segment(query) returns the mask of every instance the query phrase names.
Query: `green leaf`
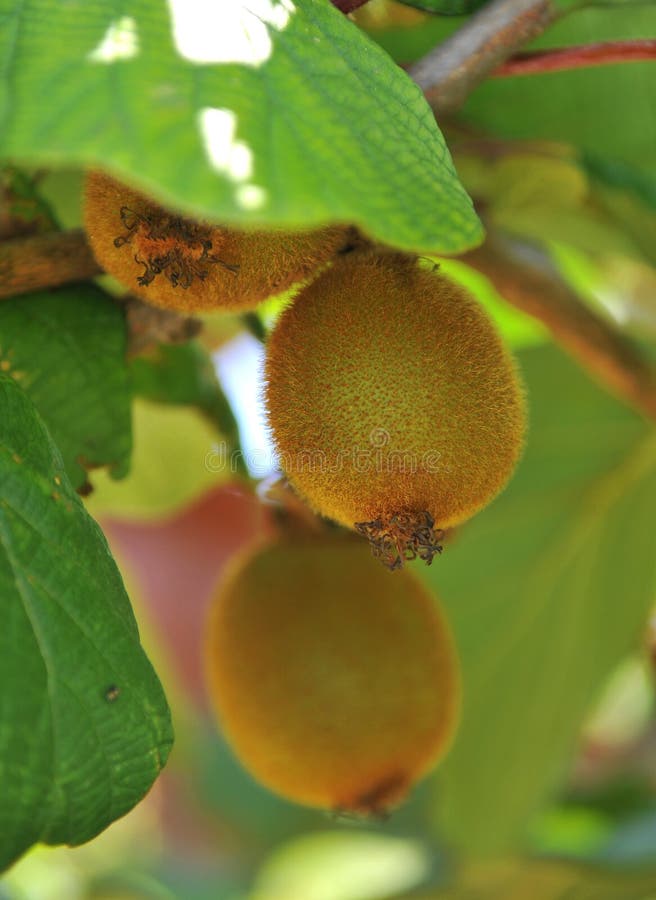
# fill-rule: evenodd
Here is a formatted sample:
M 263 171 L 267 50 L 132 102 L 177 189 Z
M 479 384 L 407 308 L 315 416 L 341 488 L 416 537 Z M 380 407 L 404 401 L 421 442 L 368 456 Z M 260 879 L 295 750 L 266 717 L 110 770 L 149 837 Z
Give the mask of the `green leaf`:
M 656 588 L 656 538 L 651 524 L 656 503 L 656 433 L 636 414 L 593 385 L 573 363 L 547 346 L 522 353 L 529 392 L 531 427 L 525 458 L 506 492 L 465 527 L 434 566 L 422 572 L 449 609 L 462 661 L 464 685 L 463 719 L 453 748 L 437 775 L 437 813 L 447 839 L 472 852 L 504 850 L 522 838 L 531 817 L 557 785 L 576 746 L 580 726 L 605 677 L 633 646 L 637 646 Z
M 611 159 L 592 153 L 583 153 L 581 159 L 581 163 L 591 176 L 609 187 L 632 193 L 637 203 L 656 209 L 656 178 L 646 175 L 638 169 L 615 159 Z
M 43 198 L 33 178 L 17 167 L 10 165 L 0 168 L 0 238 L 7 239 L 58 228 L 58 222 L 51 207 Z
M 402 248 L 456 254 L 481 240 L 483 229 L 459 180 L 433 116 L 419 89 L 393 61 L 327 0 L 238 0 L 227 4 L 195 4 L 180 0 L 139 0 L 127 8 L 121 2 L 61 4 L 55 0 L 27 0 L 4 14 L 3 31 L 8 36 L 0 46 L 0 69 L 11 73 L 0 110 L 3 153 L 15 160 L 104 166 L 188 211 L 231 223 L 299 226 L 338 221 L 357 224 L 374 237 Z
M 100 530 L 85 512 L 66 475 L 60 455 L 31 402 L 13 379 L 0 373 L 0 613 L 2 624 L 0 639 L 0 868 L 6 867 L 35 842 L 77 844 L 88 840 L 134 806 L 150 787 L 166 760 L 172 741 L 170 715 L 160 683 L 140 645 L 136 623 L 119 574 Z
M 510 305 L 496 290 L 490 281 L 484 276 L 458 259 L 435 258 L 442 272 L 468 290 L 485 309 L 494 322 L 496 328 L 507 344 L 516 349 L 522 347 L 543 343 L 550 340 L 549 332 L 538 320 Z
M 497 228 L 522 238 L 544 243 L 555 241 L 575 247 L 591 255 L 606 257 L 612 254 L 642 258 L 639 246 L 627 232 L 626 227 L 605 210 L 599 201 L 599 190 L 595 190 L 577 160 L 564 155 L 550 157 L 538 152 L 529 153 L 520 146 L 515 153 L 507 153 L 496 160 L 484 160 L 477 155 L 463 155 L 458 160 L 458 167 L 465 183 L 477 201 L 485 205 L 487 220 L 490 228 Z
M 168 405 L 194 406 L 214 424 L 226 442 L 227 455 L 238 463 L 240 472 L 247 474 L 240 451 L 238 426 L 229 403 L 221 388 L 210 356 L 198 342 L 192 341 L 182 344 L 159 344 L 151 354 L 135 357 L 129 366 L 135 393 L 151 401 Z
M 192 406 L 155 403 L 136 397 L 133 403 L 134 448 L 129 475 L 120 481 L 110 478 L 103 469 L 94 474 L 93 491 L 85 502 L 90 514 L 101 521 L 107 517 L 152 523 L 156 519 L 169 518 L 199 499 L 209 490 L 227 482 L 237 473 L 242 458 L 228 453 L 229 440 L 217 433 L 216 425 Z
M 206 413 L 224 436 L 229 436 L 238 441 L 237 424 L 229 404 L 220 387 L 211 358 L 205 349 L 196 340 L 180 344 L 160 344 L 152 352 L 134 358 L 129 365 L 134 392 L 148 400 L 169 405 L 192 405 Z
M 110 465 L 113 477 L 120 477 L 128 471 L 131 449 L 130 393 L 127 365 L 125 358 L 126 336 L 123 312 L 108 295 L 92 285 L 78 285 L 48 292 L 40 292 L 5 300 L 0 305 L 0 369 L 11 374 L 29 396 L 43 418 L 63 457 L 68 476 L 76 489 L 86 482 L 86 468 Z

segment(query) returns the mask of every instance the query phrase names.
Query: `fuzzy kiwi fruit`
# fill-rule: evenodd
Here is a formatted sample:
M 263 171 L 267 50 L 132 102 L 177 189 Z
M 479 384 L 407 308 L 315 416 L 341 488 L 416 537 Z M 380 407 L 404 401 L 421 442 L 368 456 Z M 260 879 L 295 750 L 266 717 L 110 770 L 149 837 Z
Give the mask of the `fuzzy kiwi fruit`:
M 89 242 L 99 264 L 129 290 L 155 305 L 185 312 L 251 309 L 263 300 L 305 280 L 349 242 L 350 229 L 338 226 L 311 231 L 245 231 L 191 219 L 164 208 L 142 193 L 99 171 L 90 171 L 86 177 L 84 193 L 84 222 Z
M 255 778 L 275 792 L 300 804 L 358 814 L 382 814 L 400 802 L 410 787 L 435 764 L 448 748 L 457 724 L 460 699 L 459 666 L 449 627 L 437 601 L 409 571 L 392 578 L 353 534 L 337 533 L 319 536 L 282 538 L 259 546 L 237 560 L 215 593 L 208 625 L 205 652 L 208 689 L 222 729 L 238 757 Z
M 465 290 L 442 275 L 434 265 L 400 253 L 358 250 L 343 256 L 304 289 L 282 315 L 269 339 L 266 364 L 266 400 L 270 425 L 283 470 L 294 487 L 318 513 L 367 535 L 377 556 L 393 569 L 417 555 L 429 562 L 440 547 L 441 530 L 463 522 L 491 501 L 509 479 L 522 450 L 525 425 L 524 395 L 515 364 L 484 310 Z

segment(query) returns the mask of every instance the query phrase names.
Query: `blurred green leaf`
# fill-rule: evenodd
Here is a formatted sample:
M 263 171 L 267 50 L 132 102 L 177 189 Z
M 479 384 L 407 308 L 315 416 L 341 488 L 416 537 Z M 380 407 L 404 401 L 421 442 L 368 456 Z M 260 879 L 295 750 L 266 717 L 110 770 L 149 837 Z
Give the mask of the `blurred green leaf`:
M 77 285 L 54 291 L 45 291 L 3 300 L 0 304 L 0 369 L 12 375 L 29 396 L 43 418 L 64 459 L 67 474 L 76 489 L 86 482 L 86 468 L 110 465 L 113 477 L 123 477 L 129 467 L 131 449 L 130 390 L 125 356 L 126 332 L 123 313 L 107 294 L 91 285 Z
M 181 344 L 160 344 L 151 352 L 134 358 L 129 365 L 134 392 L 148 400 L 169 405 L 185 405 L 194 406 L 207 415 L 230 444 L 232 449 L 238 449 L 239 439 L 237 424 L 229 404 L 219 384 L 211 357 L 199 343 L 192 341 Z
M 609 317 L 626 333 L 634 332 L 637 337 L 647 339 L 656 337 L 656 268 L 630 257 L 610 253 L 605 255 L 588 255 L 573 247 L 552 241 L 548 246 L 550 254 L 563 277 L 581 297 L 602 310 L 605 317 Z
M 259 852 L 268 851 L 276 845 L 304 832 L 312 832 L 325 825 L 325 816 L 322 812 L 294 804 L 272 793 L 255 781 L 237 761 L 222 735 L 213 727 L 198 732 L 191 768 L 194 792 L 223 825 L 238 835 L 243 843 Z
M 618 874 L 604 869 L 578 866 L 565 863 L 542 861 L 507 861 L 477 866 L 465 872 L 461 885 L 452 889 L 414 897 L 417 900 L 528 900 L 632 900 L 652 900 L 656 894 L 656 874 Z
M 435 588 L 450 612 L 462 661 L 464 685 L 463 719 L 455 744 L 437 776 L 436 811 L 447 839 L 470 851 L 488 852 L 513 846 L 525 833 L 529 818 L 556 786 L 574 749 L 583 719 L 608 674 L 638 640 L 656 589 L 656 540 L 651 524 L 656 503 L 656 433 L 636 414 L 593 385 L 574 364 L 547 345 L 521 353 L 529 393 L 531 428 L 525 457 L 506 492 L 459 532 L 436 565 L 419 572 Z
M 25 234 L 44 232 L 58 227 L 58 222 L 53 210 L 42 195 L 34 180 L 22 169 L 10 165 L 0 168 L 0 236 L 12 238 Z
M 168 201 L 217 220 L 247 224 L 313 225 L 330 221 L 353 222 L 380 240 L 403 248 L 456 254 L 482 239 L 482 228 L 458 179 L 448 151 L 422 93 L 388 56 L 326 0 L 262 0 L 203 5 L 182 0 L 138 0 L 127 8 L 116 0 L 105 4 L 59 3 L 54 0 L 29 0 L 7 8 L 2 19 L 4 39 L 0 44 L 0 69 L 13 73 L 0 96 L 0 125 L 4 154 L 14 160 L 104 166 Z
M 460 115 L 470 124 L 499 137 L 564 142 L 582 148 L 587 166 L 615 180 L 631 181 L 644 199 L 656 204 L 656 117 L 653 110 L 653 63 L 635 62 L 524 76 L 489 78 L 473 91 Z M 656 33 L 656 5 L 633 0 L 592 3 L 585 8 L 575 8 L 579 0 L 556 0 L 555 5 L 568 13 L 550 26 L 540 38 L 525 49 L 546 49 L 608 40 L 641 39 Z M 454 20 L 436 17 L 432 21 L 409 28 L 369 29 L 368 34 L 395 59 L 405 64 L 414 62 L 452 34 L 462 24 Z M 451 150 L 457 149 L 456 138 L 450 141 Z
M 550 154 L 547 148 L 531 152 L 520 145 L 492 162 L 478 155 L 458 155 L 457 160 L 463 181 L 478 203 L 484 204 L 487 223 L 517 236 L 542 242 L 557 241 L 601 257 L 611 253 L 642 259 L 643 255 L 622 222 L 600 204 L 598 193 L 593 191 L 586 174 L 577 161 L 561 149 Z
M 165 405 L 136 398 L 133 404 L 134 447 L 129 475 L 120 481 L 111 478 L 102 470 L 94 474 L 93 482 L 94 490 L 87 500 L 87 507 L 94 517 L 110 516 L 128 520 L 149 521 L 173 515 L 202 496 L 205 492 L 235 476 L 241 465 L 241 460 L 230 455 L 227 442 L 203 413 L 190 406 Z
M 656 266 L 656 178 L 654 182 L 654 200 L 650 200 L 646 187 L 644 193 L 628 185 L 617 185 L 607 184 L 604 180 L 595 179 L 595 201 L 617 224 L 641 251 L 644 257 L 652 266 Z
M 575 289 L 623 328 L 645 336 L 656 332 L 656 211 L 639 199 L 629 188 L 611 187 L 591 176 L 574 153 L 561 147 L 508 144 L 495 160 L 486 158 L 473 148 L 465 146 L 455 157 L 463 182 L 478 204 L 485 208 L 485 223 L 491 231 L 496 229 L 543 245 L 557 262 L 563 275 Z
M 635 200 L 656 210 L 656 179 L 649 178 L 633 166 L 589 152 L 581 155 L 582 163 L 590 175 L 610 187 L 633 193 Z
M 656 862 L 656 810 L 652 809 L 646 812 L 639 813 L 623 822 L 614 832 L 599 853 L 600 860 L 610 864 L 642 866 L 648 865 L 653 866 Z
M 164 764 L 172 742 L 170 715 L 162 688 L 139 643 L 137 628 L 122 581 L 100 530 L 87 515 L 67 478 L 59 453 L 32 404 L 13 379 L 0 374 L 0 602 L 3 626 L 0 635 L 0 744 L 0 867 L 6 867 L 35 842 L 82 844 L 134 806 L 148 790 Z
M 647 62 L 579 69 L 535 75 L 489 79 L 473 92 L 463 110 L 464 117 L 490 133 L 510 138 L 526 138 L 568 142 L 590 153 L 632 164 L 649 175 L 649 182 L 656 182 L 656 118 L 653 105 L 653 63 Z M 552 24 L 538 40 L 531 44 L 531 49 L 568 46 L 607 40 L 637 39 L 656 33 L 656 6 L 631 3 L 609 3 L 575 11 Z
M 82 219 L 81 198 L 84 179 L 84 170 L 77 168 L 53 168 L 46 171 L 40 170 L 40 176 L 38 182 L 38 192 L 43 201 L 52 209 L 61 228 L 66 229 L 81 227 L 83 223 Z
M 597 702 L 590 711 L 584 726 L 584 739 L 594 746 L 601 746 L 610 751 L 613 747 L 619 749 L 640 740 L 653 719 L 656 701 L 654 694 L 653 674 L 651 662 L 643 647 L 639 647 L 637 651 L 615 668 L 604 684 Z
M 597 854 L 613 833 L 614 823 L 610 815 L 603 811 L 587 805 L 582 801 L 578 805 L 573 801 L 557 804 L 547 810 L 534 821 L 530 830 L 530 845 L 532 850 L 540 854 L 565 860 L 588 862 L 596 861 Z

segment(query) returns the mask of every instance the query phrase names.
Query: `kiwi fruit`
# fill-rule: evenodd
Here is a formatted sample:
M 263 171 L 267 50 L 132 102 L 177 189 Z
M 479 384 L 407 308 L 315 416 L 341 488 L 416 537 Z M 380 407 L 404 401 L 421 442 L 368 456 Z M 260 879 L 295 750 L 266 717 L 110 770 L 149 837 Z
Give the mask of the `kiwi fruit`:
M 126 288 L 154 305 L 186 312 L 251 309 L 265 299 L 304 281 L 349 243 L 351 231 L 348 227 L 336 226 L 310 231 L 246 231 L 191 219 L 164 208 L 142 193 L 99 171 L 90 171 L 86 175 L 84 193 L 84 223 L 90 245 L 99 264 Z
M 365 544 L 347 531 L 320 535 L 284 537 L 260 545 L 235 561 L 214 595 L 206 636 L 205 656 L 208 689 L 223 732 L 247 771 L 272 791 L 301 804 L 359 815 L 381 815 L 400 802 L 411 786 L 435 764 L 448 747 L 457 725 L 460 699 L 459 666 L 449 627 L 437 601 L 409 571 L 392 578 L 373 558 Z
M 341 256 L 300 293 L 282 314 L 268 341 L 265 396 L 270 425 L 282 468 L 292 485 L 317 513 L 368 536 L 375 554 L 391 568 L 400 568 L 404 560 L 419 557 L 429 562 L 441 548 L 442 531 L 462 523 L 483 507 L 505 486 L 521 454 L 525 425 L 524 394 L 514 362 L 484 310 L 463 288 L 442 275 L 435 264 L 405 254 L 362 249 Z

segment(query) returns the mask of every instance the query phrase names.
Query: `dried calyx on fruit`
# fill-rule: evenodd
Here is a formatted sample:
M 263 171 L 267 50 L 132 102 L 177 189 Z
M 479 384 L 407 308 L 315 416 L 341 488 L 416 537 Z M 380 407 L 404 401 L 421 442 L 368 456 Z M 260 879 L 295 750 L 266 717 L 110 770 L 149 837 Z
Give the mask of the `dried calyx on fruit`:
M 262 545 L 237 560 L 219 586 L 213 600 L 205 647 L 207 683 L 221 727 L 238 757 L 253 776 L 274 791 L 299 803 L 359 815 L 382 815 L 402 800 L 411 786 L 434 766 L 447 750 L 456 728 L 460 705 L 460 680 L 457 656 L 448 624 L 436 599 L 409 571 L 391 579 L 356 536 L 343 533 L 284 537 Z
M 429 563 L 441 547 L 442 530 L 463 522 L 487 504 L 505 486 L 520 456 L 525 428 L 525 403 L 515 364 L 485 312 L 465 290 L 442 275 L 435 265 L 401 253 L 358 250 L 340 257 L 298 296 L 282 315 L 269 340 L 266 367 L 266 396 L 270 425 L 284 471 L 294 487 L 318 513 L 368 536 L 375 554 L 391 568 L 400 568 L 405 560 L 418 557 Z
M 115 238 L 113 242 L 115 248 L 133 244 L 135 251 L 134 261 L 144 267 L 144 273 L 137 278 L 137 284 L 143 287 L 150 285 L 157 275 L 163 274 L 174 287 L 180 286 L 186 289 L 192 286 L 194 279 L 203 280 L 207 277 L 212 264 L 218 264 L 234 274 L 239 272 L 238 264 L 231 265 L 210 252 L 213 245 L 211 228 L 165 212 L 158 214 L 153 211 L 149 213 L 138 212 L 123 205 L 120 211 L 121 220 L 125 228 L 124 234 Z
M 87 173 L 84 194 L 84 220 L 89 242 L 99 264 L 129 290 L 155 305 L 190 312 L 219 309 L 240 310 L 252 308 L 265 299 L 308 279 L 333 256 L 350 243 L 351 229 L 337 226 L 310 231 L 246 231 L 191 219 L 163 207 L 142 193 L 99 171 Z

